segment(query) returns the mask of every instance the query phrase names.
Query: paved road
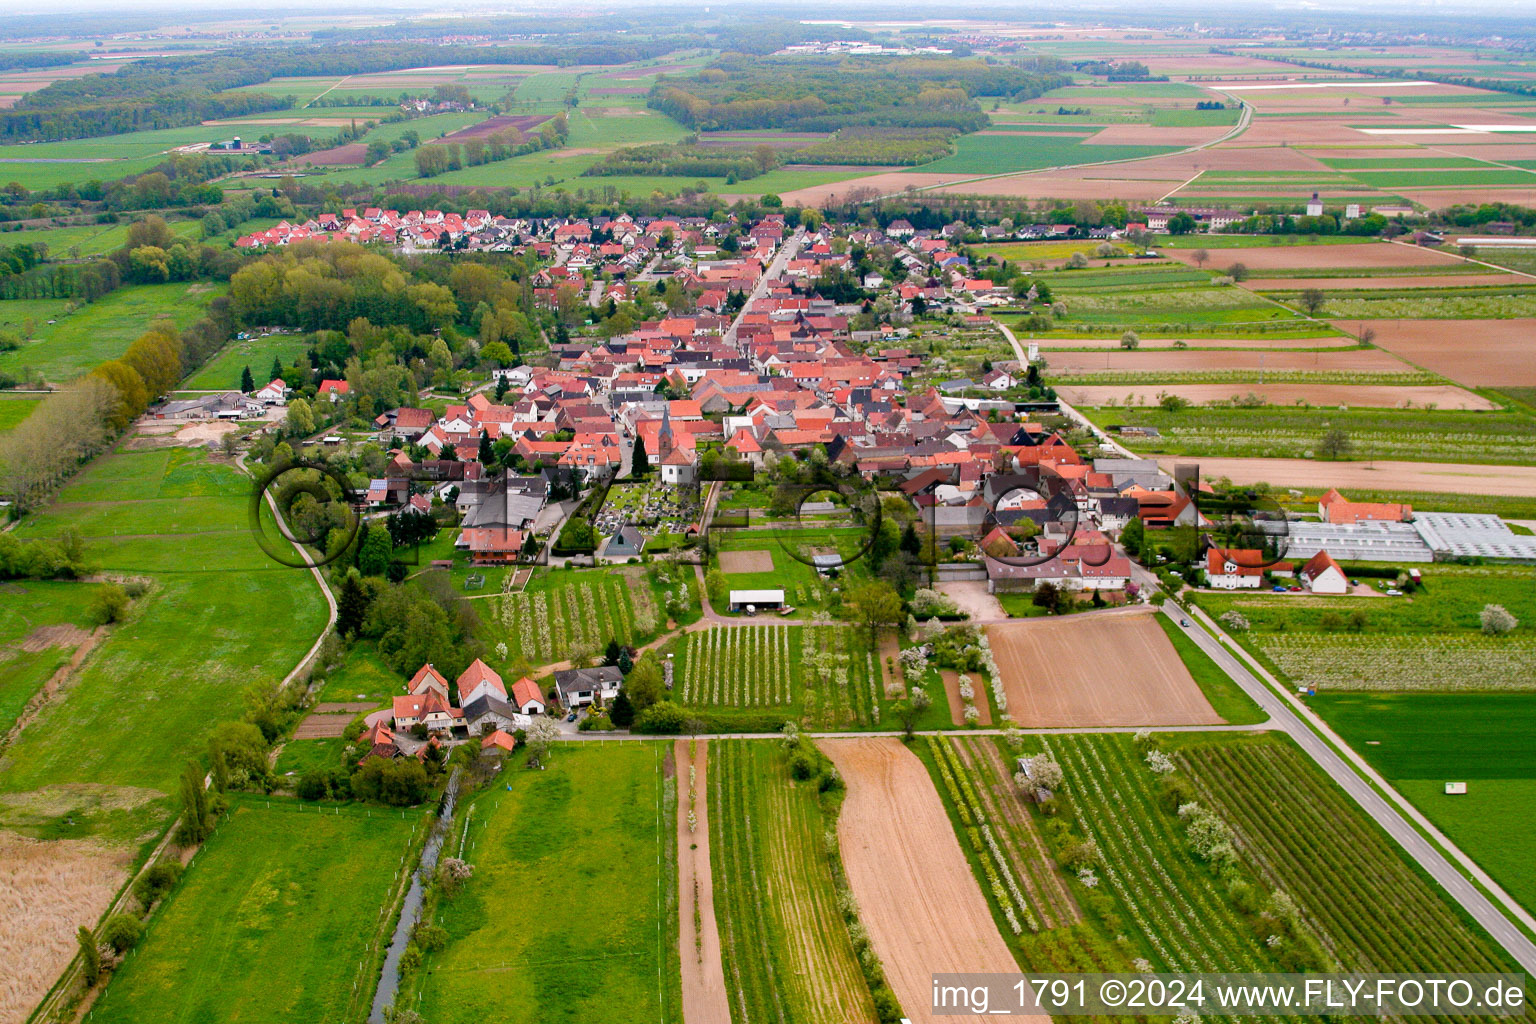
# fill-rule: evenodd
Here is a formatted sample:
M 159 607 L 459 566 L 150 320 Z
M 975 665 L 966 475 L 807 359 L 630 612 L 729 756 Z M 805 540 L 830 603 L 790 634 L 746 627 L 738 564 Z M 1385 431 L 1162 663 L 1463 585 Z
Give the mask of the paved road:
M 736 344 L 738 328 L 756 300 L 765 296 L 770 285 L 781 278 L 789 260 L 793 259 L 804 239 L 804 228 L 798 228 L 791 236 L 783 241 L 777 253 L 755 285 L 740 311 L 725 332 L 724 340 L 733 346 Z
M 1085 416 L 1058 396 L 1057 402 L 1062 414 L 1096 437 L 1102 446 L 1108 447 L 1115 452 L 1117 456 L 1125 458 L 1141 458 L 1121 445 Z M 994 320 L 995 324 L 1012 347 L 1021 366 L 1028 366 L 1027 352 L 1010 328 L 1000 321 Z
M 1246 664 L 1232 653 L 1231 642 L 1208 618 L 1201 616 L 1225 642 L 1220 642 L 1195 623 L 1191 615 L 1170 601 L 1163 608 L 1176 622 L 1187 623 L 1182 630 L 1223 668 L 1271 717 L 1270 727 L 1285 732 L 1434 878 L 1528 973 L 1536 973 L 1536 943 L 1532 943 L 1491 900 L 1460 872 L 1365 779 L 1318 734 L 1303 721 L 1289 701 L 1250 672 Z M 1518 906 L 1489 879 L 1484 884 L 1518 910 Z M 1445 849 L 1456 850 L 1447 839 Z M 1465 857 L 1457 851 L 1458 860 Z

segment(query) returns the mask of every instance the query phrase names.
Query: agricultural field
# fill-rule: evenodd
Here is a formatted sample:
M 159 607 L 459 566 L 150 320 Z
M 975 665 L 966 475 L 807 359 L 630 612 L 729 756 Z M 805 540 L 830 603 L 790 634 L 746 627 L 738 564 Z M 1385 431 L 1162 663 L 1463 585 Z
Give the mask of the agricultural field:
M 67 526 L 81 532 L 88 560 L 106 572 L 144 579 L 149 589 L 80 669 L 63 697 L 47 705 L 0 757 L 0 789 L 10 796 L 0 813 L 0 824 L 59 838 L 97 837 L 136 846 L 155 832 L 186 756 L 202 750 L 208 730 L 240 709 L 246 687 L 275 685 L 298 663 L 325 622 L 325 603 L 309 576 L 272 563 L 250 535 L 245 513 L 249 481 L 233 468 L 185 448 L 114 453 L 97 459 L 60 492 L 57 502 L 25 520 L 17 533 L 29 537 L 52 537 Z M 155 744 L 142 743 L 145 715 L 150 715 L 159 737 Z M 35 798 L 41 790 L 54 794 L 46 801 Z
M 447 930 L 446 944 L 406 980 L 398 1002 L 441 1024 L 469 1024 L 494 1019 L 516 1024 L 602 1019 L 620 1024 L 681 1023 L 675 820 L 678 783 L 669 767 L 669 744 L 623 742 L 614 744 L 576 743 L 558 745 L 544 771 L 508 770 L 498 782 L 466 801 L 459 828 L 447 848 L 475 866 L 475 875 L 455 898 L 438 901 L 430 922 Z
M 1520 566 L 1421 566 L 1426 586 L 1400 598 L 1342 596 L 1330 598 L 1291 595 L 1275 600 L 1262 595 L 1199 594 L 1196 601 L 1214 617 L 1236 610 L 1251 626 L 1235 634 L 1238 640 L 1292 683 L 1325 693 L 1343 690 L 1423 691 L 1449 690 L 1480 691 L 1528 690 L 1536 686 L 1529 669 L 1536 656 L 1536 573 Z M 1487 603 L 1502 604 L 1520 621 L 1515 630 L 1503 637 L 1482 634 L 1479 613 Z
M 497 609 L 491 619 L 501 627 L 495 634 L 507 644 L 513 659 L 523 659 L 536 666 L 569 659 L 578 648 L 598 652 L 613 638 L 630 645 L 651 639 L 660 623 L 654 592 L 642 571 L 567 572 L 563 571 L 536 575 L 522 591 L 505 593 L 494 600 Z
M 1528 740 L 1536 720 L 1536 695 L 1503 693 L 1456 694 L 1324 693 L 1308 699 L 1309 705 L 1347 742 L 1527 909 L 1536 909 L 1536 874 L 1526 847 L 1524 822 L 1536 792 L 1536 750 Z M 1466 781 L 1467 793 L 1450 797 L 1443 790 L 1447 781 Z
M 1400 849 L 1351 802 L 1305 755 L 1287 741 L 1268 736 L 1225 742 L 1193 739 L 1171 753 L 1174 763 L 1187 774 L 1202 803 L 1220 815 L 1239 837 L 1244 853 L 1267 884 L 1287 892 L 1298 904 L 1304 924 L 1345 971 L 1499 971 L 1511 969 L 1502 951 L 1461 916 L 1419 871 L 1406 862 Z
M 341 1023 L 365 1015 L 392 922 L 391 905 L 411 869 L 407 856 L 424 836 L 428 822 L 419 811 L 318 808 L 257 797 L 241 797 L 194 859 L 184 877 L 92 1009 L 92 1020 L 105 1021 L 264 1021 L 288 1019 Z
M 792 720 L 806 728 L 837 729 L 878 726 L 887 701 L 881 690 L 881 669 L 862 634 L 847 625 L 799 626 L 745 624 L 738 626 L 718 626 L 685 634 L 670 645 L 674 663 L 674 688 L 680 703 L 728 717 L 731 712 L 765 712 L 782 720 Z
M 921 173 L 967 173 L 979 175 L 1002 174 L 1068 165 L 1139 159 L 1170 153 L 1179 147 L 1172 145 L 1103 144 L 1095 142 L 1093 137 L 1056 137 L 1026 132 L 1001 132 L 994 134 L 961 135 L 956 141 L 956 152 L 952 155 L 913 169 Z
M 715 740 L 709 744 L 710 853 L 726 983 L 735 1024 L 767 1020 L 869 1024 L 875 1019 L 871 997 L 839 908 L 839 890 L 822 836 L 831 825 L 812 780 L 795 781 L 790 772 L 788 755 L 772 741 Z
M 1221 720 L 1150 612 L 1128 611 L 1026 621 L 987 627 L 1013 719 L 1022 727 L 1135 726 L 1218 724 Z M 1098 652 L 1094 659 L 1080 657 L 1085 649 Z M 1115 679 L 1115 686 L 1104 686 L 1105 678 Z
M 836 766 L 848 788 L 837 823 L 837 839 L 846 876 L 872 948 L 906 1017 L 926 1021 L 932 1002 L 932 975 L 936 972 L 1016 973 L 1018 966 L 1013 954 L 994 924 L 992 912 L 967 865 L 965 855 L 949 826 L 948 814 L 921 761 L 895 737 L 874 737 L 854 739 L 825 739 L 819 745 Z
M 170 284 L 126 286 L 95 301 L 72 309 L 59 299 L 45 316 L 39 316 L 30 300 L 0 302 L 0 325 L 14 330 L 31 320 L 34 328 L 29 340 L 14 351 L 0 353 L 0 370 L 15 373 L 23 369 L 37 372 L 51 382 L 68 380 L 122 354 L 158 318 L 164 317 L 181 329 L 191 324 L 223 289 L 204 283 L 174 283 Z
M 123 219 L 113 224 L 84 224 L 39 228 L 7 233 L 0 237 L 0 241 L 9 246 L 24 244 L 46 244 L 51 258 L 103 255 L 120 248 L 126 243 L 130 220 Z M 196 240 L 201 238 L 201 222 L 194 219 L 177 219 L 173 216 L 166 216 L 167 223 L 175 237 Z
M 0 433 L 15 427 L 29 416 L 39 403 L 40 399 L 22 396 L 5 396 L 0 398 Z
M 1192 407 L 1172 412 L 1154 406 L 1133 408 L 1102 406 L 1086 411 L 1095 423 L 1111 432 L 1120 425 L 1155 428 L 1159 437 L 1121 436 L 1119 442 L 1139 454 L 1189 456 L 1283 458 L 1314 450 L 1327 430 L 1337 427 L 1346 433 L 1352 447 L 1347 457 L 1354 460 L 1419 459 L 1450 462 L 1469 458 L 1487 464 L 1530 464 L 1536 460 L 1536 418 L 1521 412 L 1502 410 L 1472 413 L 1446 409 L 1403 411 L 1371 409 L 1268 406 L 1261 408 L 1228 407 Z

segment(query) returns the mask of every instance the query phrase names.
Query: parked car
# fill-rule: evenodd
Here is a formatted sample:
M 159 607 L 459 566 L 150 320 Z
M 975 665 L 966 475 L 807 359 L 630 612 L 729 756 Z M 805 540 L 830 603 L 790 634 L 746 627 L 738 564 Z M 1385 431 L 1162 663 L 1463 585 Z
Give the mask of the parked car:
M 573 711 L 567 715 L 566 720 L 568 722 L 575 722 L 578 716 L 577 712 Z
M 1277 584 L 1272 587 L 1272 592 L 1277 593 L 1282 593 L 1286 592 L 1286 588 L 1282 585 Z

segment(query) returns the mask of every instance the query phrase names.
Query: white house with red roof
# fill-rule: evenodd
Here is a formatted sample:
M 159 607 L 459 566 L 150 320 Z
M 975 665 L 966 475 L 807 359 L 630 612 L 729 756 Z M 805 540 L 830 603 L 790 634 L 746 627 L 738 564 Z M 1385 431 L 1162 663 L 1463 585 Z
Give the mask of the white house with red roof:
M 476 658 L 457 679 L 457 685 L 460 707 L 466 706 L 479 697 L 489 695 L 506 701 L 507 692 L 501 677 L 480 659 Z
M 1213 547 L 1207 551 L 1207 577 L 1209 586 L 1219 589 L 1256 589 L 1261 586 L 1266 559 L 1263 552 L 1255 549 L 1224 549 Z
M 407 685 L 408 692 L 414 695 L 422 695 L 428 692 L 436 692 L 446 701 L 449 696 L 449 686 L 446 679 L 430 662 L 420 668 Z
M 1342 567 L 1325 551 L 1318 551 L 1302 568 L 1299 575 L 1304 585 L 1314 594 L 1339 595 L 1347 593 L 1349 589 L 1349 581 Z
M 546 709 L 544 694 L 533 680 L 524 676 L 513 685 L 510 702 L 520 714 L 529 715 L 543 714 Z

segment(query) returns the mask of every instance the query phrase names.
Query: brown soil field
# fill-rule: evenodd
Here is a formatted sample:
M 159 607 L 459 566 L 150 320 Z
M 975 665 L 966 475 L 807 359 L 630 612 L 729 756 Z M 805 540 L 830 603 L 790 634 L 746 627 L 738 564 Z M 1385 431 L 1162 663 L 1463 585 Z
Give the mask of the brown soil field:
M 985 899 L 954 834 L 945 809 L 923 764 L 895 737 L 822 740 L 818 745 L 830 756 L 848 786 L 838 823 L 838 838 L 846 874 L 872 944 L 907 1018 L 919 1024 L 985 1020 L 985 1016 L 935 1016 L 931 1013 L 933 973 L 1017 973 L 1020 968 L 998 932 Z M 1048 1016 L 1028 1018 L 1034 1024 L 1048 1024 Z
M 1226 339 L 1205 337 L 1184 339 L 1146 338 L 1141 339 L 1140 351 L 1168 349 L 1178 351 L 1175 344 L 1181 339 L 1190 350 L 1207 349 L 1229 349 L 1277 350 L 1331 347 L 1352 347 L 1356 344 L 1353 338 L 1337 336 L 1324 336 L 1315 338 L 1271 339 L 1259 337 L 1230 338 Z M 1120 349 L 1119 338 L 1098 338 L 1094 339 L 1039 339 L 1038 343 L 1042 351 L 1081 348 Z
M 806 207 L 818 207 L 846 196 L 855 189 L 874 189 L 882 194 L 898 193 L 910 188 L 925 188 L 966 179 L 972 175 L 899 172 L 871 176 L 798 189 L 781 193 L 781 197 L 787 204 Z
M 1195 404 L 1229 400 L 1254 393 L 1273 405 L 1292 405 L 1302 402 L 1321 408 L 1338 406 L 1380 408 L 1407 407 L 1406 402 L 1422 408 L 1433 402 L 1440 409 L 1484 411 L 1495 408 L 1494 403 L 1472 392 L 1450 385 L 1421 385 L 1403 386 L 1381 385 L 1233 383 L 1216 384 L 1120 385 L 1061 386 L 1058 390 L 1069 403 L 1096 406 L 1113 401 L 1123 405 L 1153 406 L 1161 393 L 1176 394 Z
M 1126 351 L 1117 349 L 1098 353 L 1063 352 L 1052 355 L 1049 361 L 1051 374 L 1089 373 L 1103 371 L 1192 371 L 1226 369 L 1327 370 L 1389 373 L 1412 372 L 1412 368 L 1394 356 L 1378 349 L 1352 348 L 1326 352 L 1200 351 Z
M 708 742 L 700 739 L 696 744 L 696 758 L 689 759 L 689 740 L 677 740 L 674 749 L 678 785 L 677 832 L 679 899 L 679 948 L 682 967 L 682 1007 L 685 1021 L 730 1021 L 731 1010 L 723 972 L 719 935 L 714 909 L 710 855 L 706 775 Z M 687 824 L 690 805 L 688 767 L 694 768 L 692 805 L 697 828 L 691 833 Z M 695 905 L 699 922 L 698 933 L 695 929 Z
M 0 109 L 7 109 L 13 107 L 17 101 L 21 98 L 21 94 L 10 94 L 6 95 L 0 95 Z
M 444 137 L 442 141 L 459 142 L 475 138 L 486 139 L 496 132 L 513 127 L 521 132 L 527 132 L 546 121 L 553 115 L 534 115 L 505 115 L 492 117 L 477 124 L 460 129 Z
M 1218 265 L 1225 265 L 1230 262 L 1241 262 L 1252 272 L 1282 269 L 1367 269 L 1388 266 L 1450 265 L 1459 261 L 1455 257 L 1430 249 L 1415 246 L 1376 242 L 1377 243 L 1309 245 L 1299 243 L 1295 245 L 1219 250 L 1211 262 Z M 1165 252 L 1168 257 L 1193 264 L 1192 250 L 1172 249 Z
M 1176 188 L 1181 181 L 1173 179 L 1097 178 L 1075 175 L 1071 172 L 1058 171 L 1045 174 L 1023 174 L 971 182 L 939 188 L 939 192 L 969 195 L 997 196 L 1015 198 L 1087 199 L 1156 200 Z M 1129 165 L 1117 165 L 1116 170 L 1128 169 Z
M 1230 131 L 1230 126 L 1207 127 L 1160 127 L 1148 124 L 1111 125 L 1085 141 L 1085 145 L 1144 145 L 1191 146 L 1214 141 Z
M 987 631 L 1004 683 L 1010 711 L 1018 725 L 1024 728 L 1193 725 L 1222 723 L 1149 610 L 1093 613 L 988 626 Z
M 77 647 L 90 636 L 92 630 L 68 624 L 35 628 L 18 643 L 21 652 L 36 653 L 51 647 Z
M 1530 319 L 1486 320 L 1385 320 L 1364 322 L 1377 332 L 1375 344 L 1410 361 L 1468 386 L 1536 386 L 1536 320 Z
M 130 851 L 112 851 L 88 842 L 72 840 L 40 841 L 0 830 L 0 960 L 7 968 L 0 972 L 0 1024 L 19 1024 L 48 989 L 76 952 L 76 929 L 81 925 L 94 926 L 125 879 L 132 856 Z
M 294 739 L 334 738 L 342 736 L 353 715 L 346 713 L 314 713 L 304 718 L 295 729 Z
M 1516 466 L 1381 461 L 1365 462 L 1323 462 L 1301 459 L 1226 458 L 1210 459 L 1198 459 L 1202 474 L 1209 477 L 1225 476 L 1237 483 L 1267 482 L 1276 487 L 1300 488 L 1312 493 L 1328 488 L 1444 493 L 1526 497 L 1536 497 L 1536 467 Z M 1192 460 L 1159 459 L 1160 465 L 1171 472 L 1175 462 Z
M 289 163 L 307 163 L 317 166 L 361 166 L 366 158 L 367 148 L 365 144 L 356 142 L 293 157 Z
M 1491 273 L 1486 274 L 1436 275 L 1390 275 L 1375 277 L 1343 278 L 1257 278 L 1243 282 L 1244 287 L 1257 291 L 1292 291 L 1315 287 L 1325 291 L 1334 290 L 1397 289 L 1447 287 L 1502 286 L 1529 283 L 1516 275 Z
M 1239 139 L 1248 146 L 1313 146 L 1335 144 L 1348 146 L 1362 144 L 1381 137 L 1366 135 L 1339 122 L 1300 116 L 1295 118 L 1256 119 Z M 1256 170 L 1270 169 L 1261 163 L 1248 166 Z
M 765 573 L 773 571 L 774 565 L 771 550 L 747 550 L 745 551 L 723 551 L 719 553 L 720 568 L 723 573 Z
M 1445 190 L 1430 190 L 1426 189 L 1400 190 L 1396 193 L 1432 209 L 1441 209 L 1458 204 L 1505 203 L 1528 206 L 1536 206 L 1536 188 L 1511 188 L 1460 188 Z M 1467 234 L 1475 233 L 1469 230 Z

